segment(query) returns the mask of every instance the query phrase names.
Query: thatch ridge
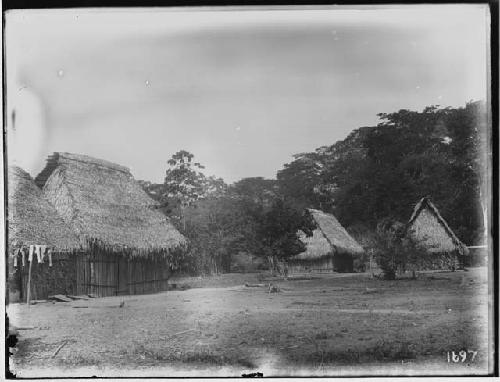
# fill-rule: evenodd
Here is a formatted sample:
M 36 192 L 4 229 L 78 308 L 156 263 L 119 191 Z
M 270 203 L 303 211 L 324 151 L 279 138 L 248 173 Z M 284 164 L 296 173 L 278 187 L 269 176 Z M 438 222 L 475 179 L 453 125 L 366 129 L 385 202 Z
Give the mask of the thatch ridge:
M 158 208 L 159 204 L 148 196 L 136 181 L 128 169 L 116 164 L 82 155 L 63 153 L 55 153 L 47 160 L 50 170 L 43 170 L 39 179 L 50 174 L 43 182 L 43 192 L 54 205 L 56 209 L 63 218 L 77 233 L 83 246 L 99 245 L 107 250 L 138 255 L 150 255 L 165 251 L 171 251 L 187 243 L 185 239 Z
M 307 209 L 318 226 L 313 232 L 313 238 L 308 238 L 301 234 L 301 239 L 307 247 L 306 251 L 292 257 L 291 260 L 306 260 L 319 259 L 323 257 L 330 256 L 337 254 L 360 255 L 364 253 L 364 249 L 356 241 L 345 229 L 338 221 L 335 216 L 316 209 Z
M 428 197 L 424 197 L 416 204 L 412 214 L 406 226 L 406 232 L 411 229 L 416 220 L 422 212 L 426 208 L 433 214 L 439 223 L 444 229 L 447 233 L 456 247 L 457 250 L 462 254 L 468 254 L 469 252 L 468 248 L 460 240 L 455 234 L 441 215 L 439 211 L 436 206 L 432 203 Z
M 18 166 L 8 166 L 8 242 L 10 246 L 15 247 L 34 245 L 46 245 L 55 249 L 65 251 L 74 250 L 78 250 L 80 247 L 79 241 L 74 233 L 58 214 L 56 210 L 44 196 L 42 192 L 36 185 L 30 175 Z
M 123 172 L 130 175 L 130 171 L 127 167 L 116 164 L 106 160 L 94 158 L 86 155 L 63 152 L 56 152 L 48 157 L 46 167 L 42 171 L 35 179 L 35 183 L 42 189 L 47 180 L 52 174 L 53 171 L 62 163 L 71 163 L 71 161 L 107 168 Z

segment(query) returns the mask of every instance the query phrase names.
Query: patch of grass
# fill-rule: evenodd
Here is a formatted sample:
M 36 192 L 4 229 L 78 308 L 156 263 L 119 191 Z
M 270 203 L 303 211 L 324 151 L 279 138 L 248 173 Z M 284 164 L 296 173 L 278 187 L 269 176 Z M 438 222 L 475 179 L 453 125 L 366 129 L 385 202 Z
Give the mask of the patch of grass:
M 328 332 L 327 331 L 323 331 L 321 332 L 316 334 L 314 338 L 317 340 L 324 340 L 329 338 Z
M 415 345 L 411 344 L 407 341 L 395 342 L 391 342 L 381 341 L 371 348 L 366 351 L 370 352 L 375 360 L 382 361 L 398 361 L 410 359 L 415 359 L 416 357 Z
M 128 357 L 132 356 L 135 360 L 140 360 L 144 363 L 175 362 L 190 364 L 201 364 L 217 366 L 236 365 L 247 368 L 252 368 L 256 367 L 253 363 L 245 359 L 236 357 L 235 355 L 227 355 L 214 353 L 209 350 L 203 351 L 198 351 L 178 352 L 172 353 L 167 351 L 148 349 L 141 344 L 135 347 L 132 352 L 127 352 Z
M 84 356 L 80 354 L 74 354 L 76 355 L 71 354 L 70 356 L 66 357 L 61 357 L 56 359 L 56 362 L 59 366 L 68 367 L 96 366 L 101 365 L 105 359 L 101 356 L 90 354 Z
M 47 349 L 47 344 L 40 342 L 41 338 L 39 337 L 27 339 L 25 338 L 18 340 L 14 347 L 9 350 L 13 353 L 11 357 L 15 360 L 15 362 L 21 365 L 30 362 L 34 355 L 39 354 Z
M 404 341 L 396 343 L 391 343 L 382 341 L 374 346 L 361 349 L 354 349 L 350 348 L 339 350 L 317 350 L 307 354 L 302 354 L 299 356 L 292 356 L 295 362 L 317 366 L 319 365 L 338 364 L 356 364 L 375 361 L 384 362 L 390 362 L 415 359 L 417 355 L 413 345 Z
M 307 302 L 299 301 L 295 301 L 290 304 L 291 305 L 306 305 L 308 306 L 325 305 L 324 303 L 314 302 Z

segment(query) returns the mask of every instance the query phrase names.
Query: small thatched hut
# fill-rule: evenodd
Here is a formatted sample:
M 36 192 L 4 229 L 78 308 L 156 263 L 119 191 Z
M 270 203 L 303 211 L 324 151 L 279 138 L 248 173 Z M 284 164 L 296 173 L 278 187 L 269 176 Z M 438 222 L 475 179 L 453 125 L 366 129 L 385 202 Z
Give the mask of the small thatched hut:
M 92 293 L 100 296 L 154 292 L 167 289 L 170 272 L 175 265 L 176 258 L 186 241 L 159 209 L 158 203 L 149 197 L 134 179 L 128 168 L 109 162 L 82 155 L 66 153 L 55 153 L 48 158 L 46 167 L 37 177 L 35 181 L 63 219 L 77 235 L 87 255 L 80 257 L 77 266 L 77 279 L 78 293 Z
M 317 227 L 313 232 L 312 237 L 307 237 L 304 233 L 300 232 L 300 239 L 306 246 L 306 251 L 292 257 L 288 261 L 288 271 L 291 273 L 314 272 L 330 272 L 334 271 L 345 272 L 353 272 L 353 257 L 364 254 L 364 250 L 347 232 L 333 215 L 314 209 L 308 209 L 309 212 L 316 223 Z
M 41 245 L 46 246 L 54 256 L 54 261 L 50 268 L 47 261 L 40 263 L 33 261 L 32 278 L 30 285 L 32 299 L 45 298 L 48 293 L 72 293 L 74 275 L 71 267 L 67 263 L 72 261 L 72 254 L 79 249 L 80 245 L 76 236 L 58 214 L 53 206 L 49 203 L 28 173 L 16 166 L 10 166 L 8 170 L 8 199 L 7 204 L 8 214 L 7 225 L 8 247 L 8 273 L 9 301 L 14 302 L 21 298 L 25 299 L 28 273 L 28 262 L 27 256 L 21 255 L 20 250 L 27 252 L 30 246 Z
M 448 225 L 435 206 L 427 197 L 423 197 L 416 205 L 406 227 L 406 231 L 408 236 L 425 248 L 428 253 L 435 255 L 435 261 L 430 261 L 429 268 L 450 268 L 454 269 L 461 264 L 460 258 L 469 254 L 469 250 L 457 237 Z

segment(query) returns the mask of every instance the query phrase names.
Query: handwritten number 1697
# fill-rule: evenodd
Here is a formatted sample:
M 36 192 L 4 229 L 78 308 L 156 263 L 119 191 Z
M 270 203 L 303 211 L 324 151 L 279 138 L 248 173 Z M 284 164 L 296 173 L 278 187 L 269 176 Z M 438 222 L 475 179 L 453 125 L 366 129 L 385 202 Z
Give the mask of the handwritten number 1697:
M 461 350 L 458 352 L 453 351 L 447 352 L 447 359 L 448 363 L 452 363 L 450 362 L 457 363 L 461 362 L 463 363 L 467 361 L 468 360 L 469 362 L 473 362 L 478 353 L 477 351 L 467 350 Z

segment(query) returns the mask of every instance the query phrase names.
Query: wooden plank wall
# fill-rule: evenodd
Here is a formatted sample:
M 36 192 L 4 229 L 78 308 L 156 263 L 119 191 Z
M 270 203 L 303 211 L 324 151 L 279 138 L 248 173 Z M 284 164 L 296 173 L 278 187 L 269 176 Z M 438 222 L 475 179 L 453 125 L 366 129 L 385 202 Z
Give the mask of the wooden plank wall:
M 128 283 L 129 294 L 144 294 L 167 290 L 168 286 L 168 282 L 169 272 L 166 264 L 158 261 L 153 261 L 140 259 L 129 262 L 128 273 Z
M 118 254 L 112 254 L 101 252 L 80 254 L 53 254 L 53 266 L 49 268 L 47 259 L 42 263 L 33 262 L 31 284 L 31 300 L 46 299 L 49 295 L 58 294 L 65 294 L 80 295 L 93 294 L 100 297 L 120 295 L 153 293 L 167 290 L 170 272 L 166 263 L 158 260 L 151 260 L 143 258 L 128 260 Z M 28 261 L 23 268 L 19 258 L 17 269 L 9 273 L 9 280 L 12 279 L 12 289 L 19 289 L 21 302 L 26 300 L 26 289 L 28 277 Z M 19 279 L 19 286 L 15 285 L 15 278 Z
M 48 256 L 45 256 L 43 263 L 39 263 L 33 255 L 33 262 L 31 274 L 30 291 L 30 300 L 47 299 L 49 295 L 58 294 L 75 294 L 77 289 L 75 267 L 76 258 L 74 254 L 68 253 L 54 253 L 52 256 L 52 266 L 49 266 Z M 22 267 L 21 259 L 18 259 L 18 265 L 15 276 L 20 278 L 20 298 L 22 302 L 26 302 L 29 267 L 29 263 L 26 256 L 25 266 Z
M 79 255 L 77 262 L 77 287 L 78 294 L 94 294 L 101 297 L 119 295 L 155 293 L 156 292 L 168 290 L 168 278 L 170 273 L 165 262 L 142 259 L 137 259 L 127 260 L 116 254 L 113 255 L 104 253 L 91 253 L 93 254 Z
M 323 273 L 327 273 L 334 272 L 334 267 L 332 257 L 325 257 L 327 258 L 315 259 L 307 261 L 306 260 L 294 262 L 290 262 L 288 265 L 289 273 L 303 273 L 308 272 Z

